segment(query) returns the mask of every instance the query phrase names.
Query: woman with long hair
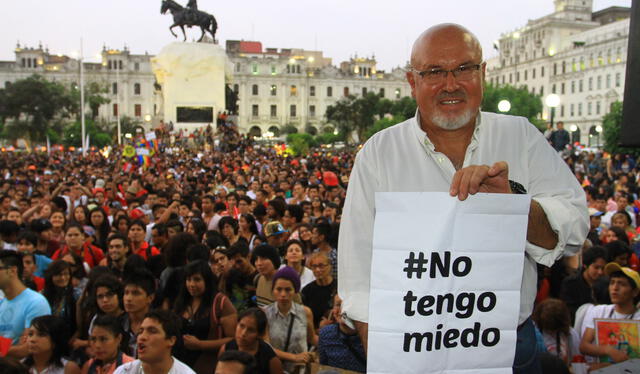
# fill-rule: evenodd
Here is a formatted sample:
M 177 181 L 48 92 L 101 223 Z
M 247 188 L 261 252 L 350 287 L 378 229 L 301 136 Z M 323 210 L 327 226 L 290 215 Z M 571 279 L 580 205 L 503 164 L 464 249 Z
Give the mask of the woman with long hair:
M 103 209 L 100 207 L 94 207 L 89 213 L 89 225 L 95 229 L 95 237 L 96 239 L 94 243 L 95 245 L 105 251 L 107 250 L 107 239 L 110 233 L 110 227 L 107 216 Z
M 260 235 L 257 227 L 256 220 L 254 216 L 250 214 L 241 214 L 238 220 L 238 225 L 239 229 L 238 232 L 239 236 L 245 238 L 249 244 L 249 247 L 251 251 L 255 248 L 255 241 Z
M 198 242 L 201 242 L 206 231 L 207 231 L 207 227 L 204 221 L 200 218 L 196 217 L 191 217 L 187 223 L 185 230 L 185 232 L 189 233 L 196 236 Z
M 72 209 L 69 218 L 69 222 L 72 223 L 76 223 L 83 226 L 89 224 L 89 213 L 87 207 L 83 205 L 79 205 Z
M 229 216 L 225 216 L 220 219 L 218 223 L 218 227 L 220 232 L 229 242 L 230 246 L 236 243 L 240 237 L 239 232 L 239 225 L 237 220 Z
M 265 335 L 268 321 L 265 313 L 259 308 L 254 307 L 246 310 L 240 314 L 235 332 L 234 339 L 226 344 L 220 349 L 219 356 L 226 351 L 236 350 L 250 354 L 256 359 L 256 374 L 283 374 L 282 363 L 275 353 L 272 347 L 261 338 Z
M 117 215 L 114 219 L 112 225 L 112 230 L 111 228 L 112 233 L 118 233 L 125 236 L 126 237 L 128 233 L 128 229 L 131 223 L 128 217 L 127 217 L 125 213 L 124 215 Z
M 125 363 L 135 360 L 123 352 L 123 348 L 128 346 L 127 336 L 123 331 L 119 320 L 113 316 L 107 315 L 101 315 L 94 319 L 91 329 L 89 339 L 93 357 L 85 363 L 82 369 L 82 374 L 111 374 L 120 366 Z
M 549 298 L 537 305 L 532 315 L 533 320 L 542 334 L 544 342 L 548 352 L 555 355 L 568 365 L 572 362 L 573 356 L 580 354 L 579 348 L 580 344 L 580 339 L 577 333 L 571 326 L 571 320 L 569 310 L 563 300 Z
M 285 263 L 281 266 L 288 266 L 294 269 L 298 274 L 300 278 L 300 288 L 302 289 L 308 284 L 314 281 L 315 277 L 311 269 L 305 266 L 305 258 L 303 250 L 304 246 L 301 241 L 294 239 L 289 241 L 284 245 L 285 251 Z
M 28 355 L 23 362 L 28 369 L 30 373 L 65 374 L 71 374 L 80 373 L 80 369 L 75 363 L 64 358 L 68 351 L 68 340 L 70 336 L 68 326 L 62 318 L 51 315 L 46 315 L 34 318 L 28 331 L 26 340 Z
M 53 211 L 50 217 L 50 221 L 52 226 L 51 231 L 51 235 L 50 239 L 56 241 L 61 247 L 64 243 L 65 232 L 66 222 L 66 217 L 64 213 L 60 211 Z
M 196 261 L 185 266 L 184 271 L 185 279 L 173 309 L 182 320 L 182 331 L 184 343 L 184 349 L 176 356 L 181 360 L 193 368 L 197 372 L 212 372 L 215 367 L 215 358 L 218 349 L 233 338 L 237 320 L 237 313 L 230 301 L 223 293 L 217 291 L 217 280 L 206 261 Z
M 315 197 L 311 202 L 311 218 L 314 223 L 316 219 L 317 219 L 323 216 L 324 208 L 324 204 L 320 198 L 321 197 Z
M 75 332 L 76 327 L 75 312 L 76 303 L 73 296 L 73 287 L 71 283 L 71 265 L 63 260 L 58 260 L 51 263 L 45 273 L 45 286 L 42 292 L 51 307 L 52 315 L 61 317 L 71 332 Z

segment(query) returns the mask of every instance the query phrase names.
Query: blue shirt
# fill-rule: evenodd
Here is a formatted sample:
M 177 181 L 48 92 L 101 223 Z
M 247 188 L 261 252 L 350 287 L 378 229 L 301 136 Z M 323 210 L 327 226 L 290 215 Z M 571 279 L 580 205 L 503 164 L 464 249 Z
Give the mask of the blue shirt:
M 45 255 L 35 254 L 34 256 L 37 269 L 34 273 L 35 276 L 39 277 L 44 278 L 44 274 L 49 265 L 53 260 L 46 256 Z
M 366 372 L 366 358 L 362 344 L 358 335 L 347 335 L 341 332 L 337 323 L 326 326 L 320 330 L 319 334 L 318 351 L 320 364 L 363 373 Z
M 17 344 L 22 334 L 24 329 L 30 327 L 32 319 L 36 317 L 51 314 L 51 309 L 45 297 L 33 290 L 27 288 L 17 296 L 11 300 L 4 298 L 0 300 L 0 335 L 7 338 L 13 339 L 13 344 Z

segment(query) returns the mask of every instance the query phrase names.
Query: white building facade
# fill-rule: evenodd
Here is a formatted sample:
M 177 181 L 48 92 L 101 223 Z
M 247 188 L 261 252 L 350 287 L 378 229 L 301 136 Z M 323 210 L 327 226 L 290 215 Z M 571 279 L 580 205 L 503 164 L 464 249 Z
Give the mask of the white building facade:
M 543 100 L 551 93 L 558 94 L 561 103 L 555 108 L 554 122 L 563 121 L 567 130 L 575 129 L 572 133 L 575 140 L 587 145 L 594 145 L 603 142 L 597 130 L 601 129 L 602 117 L 609 112 L 612 103 L 623 99 L 629 29 L 629 8 L 613 7 L 593 13 L 591 0 L 554 0 L 555 12 L 547 16 L 528 22 L 526 26 L 502 35 L 496 45 L 500 55 L 487 61 L 487 82 L 496 85 L 507 84 L 519 87 L 526 86 L 532 93 L 540 95 Z M 545 103 L 542 118 L 549 121 L 551 115 L 551 109 Z

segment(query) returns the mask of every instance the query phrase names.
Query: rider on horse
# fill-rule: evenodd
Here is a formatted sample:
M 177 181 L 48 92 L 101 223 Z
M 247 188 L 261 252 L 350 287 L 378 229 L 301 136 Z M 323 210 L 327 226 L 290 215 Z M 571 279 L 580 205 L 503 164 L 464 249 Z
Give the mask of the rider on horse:
M 187 16 L 188 21 L 191 21 L 188 23 L 195 23 L 195 22 L 197 18 L 198 9 L 197 4 L 197 0 L 189 0 L 187 5 L 186 7 L 188 10 L 186 14 Z

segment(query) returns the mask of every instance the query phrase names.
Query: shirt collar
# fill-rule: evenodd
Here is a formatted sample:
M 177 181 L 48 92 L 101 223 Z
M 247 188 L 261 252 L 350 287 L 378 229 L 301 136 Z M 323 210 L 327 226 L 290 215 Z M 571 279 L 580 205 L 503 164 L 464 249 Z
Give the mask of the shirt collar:
M 292 305 L 289 311 L 286 315 L 282 314 L 276 304 L 276 314 L 281 318 L 290 318 L 289 315 L 297 316 L 296 310 L 295 307 L 295 302 L 292 302 Z

